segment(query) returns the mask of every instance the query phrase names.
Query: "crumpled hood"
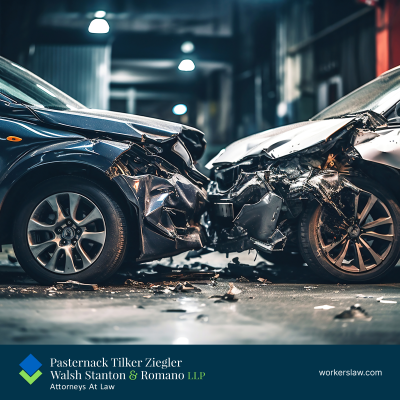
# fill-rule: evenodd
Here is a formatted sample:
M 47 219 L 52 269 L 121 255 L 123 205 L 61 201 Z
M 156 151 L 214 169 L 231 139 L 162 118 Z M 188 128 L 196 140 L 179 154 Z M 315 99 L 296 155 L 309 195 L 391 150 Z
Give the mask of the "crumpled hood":
M 92 132 L 99 136 L 103 136 L 118 140 L 125 140 L 140 141 L 146 136 L 156 141 L 163 142 L 171 139 L 177 136 L 183 141 L 194 159 L 196 160 L 200 158 L 204 151 L 206 142 L 204 138 L 204 134 L 199 130 L 177 123 L 146 117 L 103 110 L 95 110 L 91 109 L 64 111 L 59 111 L 34 107 L 30 107 L 41 121 L 49 125 Z
M 278 158 L 300 151 L 317 144 L 325 140 L 330 136 L 355 119 L 353 118 L 342 118 L 316 121 L 307 121 L 272 129 L 244 138 L 233 143 L 223 150 L 206 165 L 206 168 L 211 169 L 218 165 L 235 163 L 240 161 L 245 158 L 258 155 L 263 152 L 274 159 Z

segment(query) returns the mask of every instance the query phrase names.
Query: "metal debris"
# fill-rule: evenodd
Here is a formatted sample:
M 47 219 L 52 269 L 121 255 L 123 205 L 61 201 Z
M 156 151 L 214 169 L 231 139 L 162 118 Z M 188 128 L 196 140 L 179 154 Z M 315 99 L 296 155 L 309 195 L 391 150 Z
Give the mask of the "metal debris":
M 155 294 L 161 294 L 168 293 L 169 291 L 169 289 L 164 287 L 165 286 L 159 285 L 155 285 L 151 287 L 151 288 Z
M 248 280 L 248 279 L 242 276 L 240 278 L 236 278 L 236 281 L 243 283 L 251 282 Z
M 175 292 L 192 292 L 190 291 L 197 292 L 201 292 L 201 289 L 198 288 L 193 286 L 193 285 L 188 282 L 183 282 L 185 283 L 180 283 L 176 284 L 176 286 L 169 290 L 171 290 Z
M 334 317 L 336 319 L 360 319 L 369 321 L 373 318 L 372 317 L 368 315 L 368 313 L 358 304 L 354 304 L 356 305 L 353 305 L 348 309 L 339 314 Z
M 59 289 L 69 290 L 84 291 L 94 291 L 99 289 L 98 285 L 96 284 L 87 284 L 79 282 L 77 281 L 69 280 L 65 282 L 57 282 L 56 286 L 58 290 Z
M 124 284 L 124 285 L 129 286 L 138 287 L 136 288 L 141 288 L 145 289 L 149 287 L 149 284 L 142 282 L 136 281 L 131 279 L 127 279 Z
M 379 297 L 378 299 L 377 297 L 377 302 L 388 304 L 397 304 L 397 301 L 387 300 L 383 300 L 383 297 Z

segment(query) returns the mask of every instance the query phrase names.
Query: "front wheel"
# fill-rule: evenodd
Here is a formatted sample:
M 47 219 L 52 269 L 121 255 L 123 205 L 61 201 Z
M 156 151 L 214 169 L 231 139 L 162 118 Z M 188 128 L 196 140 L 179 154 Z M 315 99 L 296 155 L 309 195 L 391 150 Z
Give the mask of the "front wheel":
M 364 282 L 380 279 L 394 268 L 400 256 L 400 209 L 393 194 L 375 182 L 365 178 L 355 177 L 350 181 L 360 189 L 358 194 L 346 188 L 342 190 L 341 201 L 341 215 L 327 204 L 320 205 L 316 202 L 310 203 L 307 209 L 300 220 L 299 238 L 301 251 L 305 261 L 309 267 L 323 277 L 332 281 L 341 282 Z
M 93 283 L 104 281 L 116 271 L 122 262 L 126 248 L 126 239 L 127 231 L 125 217 L 120 207 L 111 196 L 95 183 L 85 179 L 66 176 L 47 180 L 34 188 L 14 223 L 13 242 L 16 256 L 23 269 L 36 280 L 40 283 L 49 284 L 59 281 L 75 280 L 80 282 Z

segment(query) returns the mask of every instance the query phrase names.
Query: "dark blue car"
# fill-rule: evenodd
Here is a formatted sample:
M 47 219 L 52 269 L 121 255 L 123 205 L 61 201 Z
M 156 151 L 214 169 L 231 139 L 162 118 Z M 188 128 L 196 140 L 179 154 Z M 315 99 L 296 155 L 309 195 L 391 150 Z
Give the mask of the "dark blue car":
M 207 203 L 206 186 L 209 180 L 195 168 L 193 162 L 202 156 L 205 146 L 204 133 L 187 126 L 148 118 L 99 110 L 90 110 L 65 94 L 20 66 L 0 57 L 0 138 L 1 142 L 0 165 L 0 239 L 2 244 L 12 243 L 21 266 L 37 281 L 48 284 L 55 281 L 76 280 L 83 282 L 97 282 L 105 280 L 114 273 L 126 256 L 131 260 L 146 261 L 176 254 L 186 250 L 199 249 L 205 244 L 205 232 L 199 222 Z

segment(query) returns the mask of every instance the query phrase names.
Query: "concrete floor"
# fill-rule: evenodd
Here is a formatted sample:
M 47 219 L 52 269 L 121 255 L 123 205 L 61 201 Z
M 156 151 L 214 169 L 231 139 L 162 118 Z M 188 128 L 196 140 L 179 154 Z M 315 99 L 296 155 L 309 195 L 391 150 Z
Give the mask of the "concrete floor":
M 7 253 L 3 253 L 0 262 L 0 344 L 170 344 L 174 343 L 205 344 L 400 344 L 400 267 L 382 284 L 354 285 L 340 285 L 324 283 L 301 265 L 277 266 L 260 263 L 260 257 L 254 262 L 255 252 L 248 254 L 231 254 L 228 260 L 221 254 L 210 254 L 194 260 L 203 263 L 194 269 L 187 269 L 183 256 L 175 257 L 172 265 L 166 266 L 170 261 L 164 259 L 164 265 L 159 265 L 140 274 L 130 270 L 127 264 L 111 283 L 93 292 L 54 290 L 36 284 L 17 267 L 5 259 Z M 202 291 L 194 293 L 170 293 L 155 294 L 152 289 L 142 289 L 124 285 L 124 281 L 129 277 L 138 281 L 158 282 L 175 280 L 178 274 L 181 280 L 188 280 Z M 223 274 L 215 287 L 209 286 L 211 267 L 223 268 L 235 256 L 250 266 Z M 347 319 L 333 319 L 338 314 L 357 302 L 372 318 L 367 320 Z M 229 288 L 229 282 L 233 282 L 242 292 L 236 296 L 237 302 L 228 302 L 209 297 L 215 295 L 223 295 Z M 394 304 L 379 303 L 376 298 L 381 297 L 398 302 Z M 256 279 L 260 276 L 269 279 L 273 284 L 263 285 Z M 251 282 L 238 282 L 235 276 L 246 275 Z M 335 307 L 328 310 L 314 310 L 315 306 L 329 305 Z M 259 265 L 254 274 L 252 266 Z M 359 294 L 372 297 L 360 298 Z

